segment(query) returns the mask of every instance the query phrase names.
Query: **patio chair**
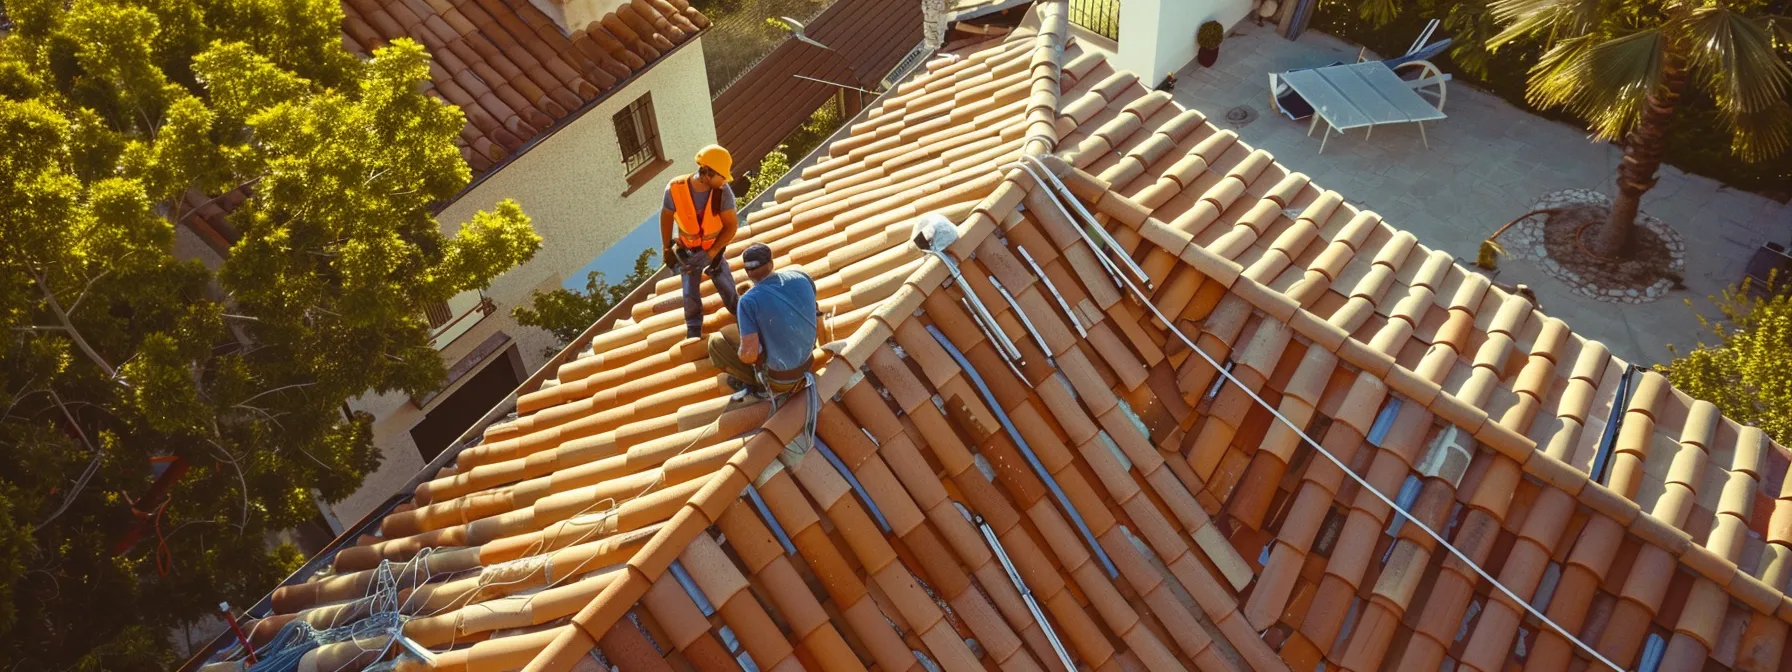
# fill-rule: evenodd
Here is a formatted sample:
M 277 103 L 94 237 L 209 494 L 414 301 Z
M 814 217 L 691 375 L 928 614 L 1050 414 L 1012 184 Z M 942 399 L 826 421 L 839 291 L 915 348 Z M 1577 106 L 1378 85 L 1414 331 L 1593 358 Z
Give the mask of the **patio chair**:
M 1417 94 L 1433 103 L 1440 112 L 1443 110 L 1446 96 L 1446 82 L 1452 77 L 1442 72 L 1431 62 L 1423 60 L 1404 62 L 1394 68 L 1395 74 L 1400 76 Z
M 1440 73 L 1434 65 L 1429 64 L 1429 59 L 1443 53 L 1454 41 L 1449 37 L 1430 44 L 1421 46 L 1423 40 L 1428 39 L 1435 27 L 1435 18 L 1408 52 L 1400 56 L 1380 61 L 1398 74 L 1401 67 L 1417 62 L 1424 62 L 1445 81 L 1451 78 L 1448 74 Z M 1283 83 L 1278 73 L 1269 73 L 1271 107 L 1292 121 L 1305 120 L 1313 114 L 1313 107 L 1290 87 Z M 1441 111 L 1442 85 L 1441 80 L 1437 84 L 1438 107 Z M 1365 62 L 1366 48 L 1359 53 L 1357 62 Z M 1345 64 L 1341 60 L 1320 67 L 1329 67 Z M 1289 72 L 1318 68 L 1298 68 Z

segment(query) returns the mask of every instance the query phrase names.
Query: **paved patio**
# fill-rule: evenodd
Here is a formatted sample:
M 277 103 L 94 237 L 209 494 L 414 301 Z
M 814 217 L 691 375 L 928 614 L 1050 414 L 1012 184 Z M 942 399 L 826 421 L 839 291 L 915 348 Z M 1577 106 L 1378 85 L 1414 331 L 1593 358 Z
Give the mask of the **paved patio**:
M 1206 69 L 1194 63 L 1177 73 L 1176 102 L 1200 110 L 1221 127 L 1232 127 L 1246 142 L 1269 151 L 1285 164 L 1309 174 L 1319 186 L 1336 190 L 1354 204 L 1377 211 L 1394 226 L 1413 232 L 1424 244 L 1450 252 L 1466 262 L 1473 259 L 1481 239 L 1528 209 L 1543 193 L 1578 187 L 1612 195 L 1615 169 L 1622 153 L 1616 146 L 1590 141 L 1582 129 L 1540 118 L 1466 84 L 1450 82 L 1446 102 L 1447 120 L 1428 123 L 1429 149 L 1421 142 L 1419 130 L 1409 124 L 1380 128 L 1368 142 L 1360 129 L 1330 139 L 1321 155 L 1319 134 L 1307 137 L 1308 123 L 1288 121 L 1269 106 L 1267 73 L 1356 59 L 1360 47 L 1314 30 L 1291 42 L 1275 34 L 1271 26 L 1257 27 L 1245 21 L 1226 40 L 1216 67 Z M 1570 320 L 1577 333 L 1603 341 L 1616 354 L 1643 365 L 1671 360 L 1667 345 L 1690 347 L 1702 336 L 1694 311 L 1716 314 L 1705 298 L 1736 282 L 1752 251 L 1765 241 L 1786 242 L 1792 235 L 1792 207 L 1664 166 L 1658 186 L 1645 197 L 1643 209 L 1667 222 L 1686 238 L 1686 289 L 1644 306 L 1625 306 L 1578 296 L 1530 262 L 1503 257 L 1496 281 L 1531 285 L 1547 313 Z M 1242 104 L 1254 109 L 1257 117 L 1239 128 L 1224 121 L 1226 111 Z

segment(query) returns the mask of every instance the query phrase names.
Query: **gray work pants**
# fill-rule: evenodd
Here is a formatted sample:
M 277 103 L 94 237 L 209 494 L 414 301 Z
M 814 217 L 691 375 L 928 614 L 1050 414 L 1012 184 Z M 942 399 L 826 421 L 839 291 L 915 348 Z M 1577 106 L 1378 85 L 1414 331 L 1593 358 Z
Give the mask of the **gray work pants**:
M 675 252 L 681 259 L 681 268 L 683 309 L 689 337 L 701 336 L 703 315 L 701 285 L 703 276 L 707 275 L 714 285 L 724 304 L 731 314 L 737 313 L 738 293 L 732 274 L 726 261 L 726 247 L 716 247 L 708 251 L 680 249 Z

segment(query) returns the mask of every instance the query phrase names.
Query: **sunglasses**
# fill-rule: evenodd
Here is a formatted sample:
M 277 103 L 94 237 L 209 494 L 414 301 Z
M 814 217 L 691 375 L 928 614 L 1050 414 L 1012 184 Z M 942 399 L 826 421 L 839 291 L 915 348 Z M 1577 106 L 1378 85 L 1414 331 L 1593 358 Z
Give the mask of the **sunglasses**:
M 698 173 L 700 177 L 708 178 L 720 175 L 708 167 L 700 167 Z

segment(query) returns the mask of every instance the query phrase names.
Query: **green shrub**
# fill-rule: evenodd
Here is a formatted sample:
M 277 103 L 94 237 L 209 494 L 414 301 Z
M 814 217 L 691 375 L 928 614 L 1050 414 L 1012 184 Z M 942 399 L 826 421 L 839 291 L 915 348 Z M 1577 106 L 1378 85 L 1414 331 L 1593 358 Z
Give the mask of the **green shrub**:
M 1217 49 L 1224 39 L 1224 27 L 1216 21 L 1207 21 L 1200 26 L 1197 33 L 1197 43 L 1200 48 L 1208 50 Z
M 1321 3 L 1309 26 L 1363 46 L 1385 57 L 1403 53 L 1430 18 L 1444 16 L 1445 24 L 1432 39 L 1455 38 L 1451 50 L 1431 60 L 1459 81 L 1477 87 L 1542 117 L 1582 127 L 1585 122 L 1560 109 L 1538 110 L 1526 102 L 1526 79 L 1530 65 L 1536 63 L 1544 48 L 1541 44 L 1519 42 L 1490 53 L 1484 48 L 1485 38 L 1491 35 L 1488 12 L 1475 10 L 1482 5 L 1476 0 L 1421 0 L 1391 14 L 1361 0 L 1327 0 Z M 1712 101 L 1689 86 L 1671 123 L 1665 161 L 1683 171 L 1709 177 L 1730 186 L 1782 200 L 1792 196 L 1792 152 L 1764 162 L 1750 163 L 1738 159 L 1729 150 L 1730 131 L 1725 128 Z

